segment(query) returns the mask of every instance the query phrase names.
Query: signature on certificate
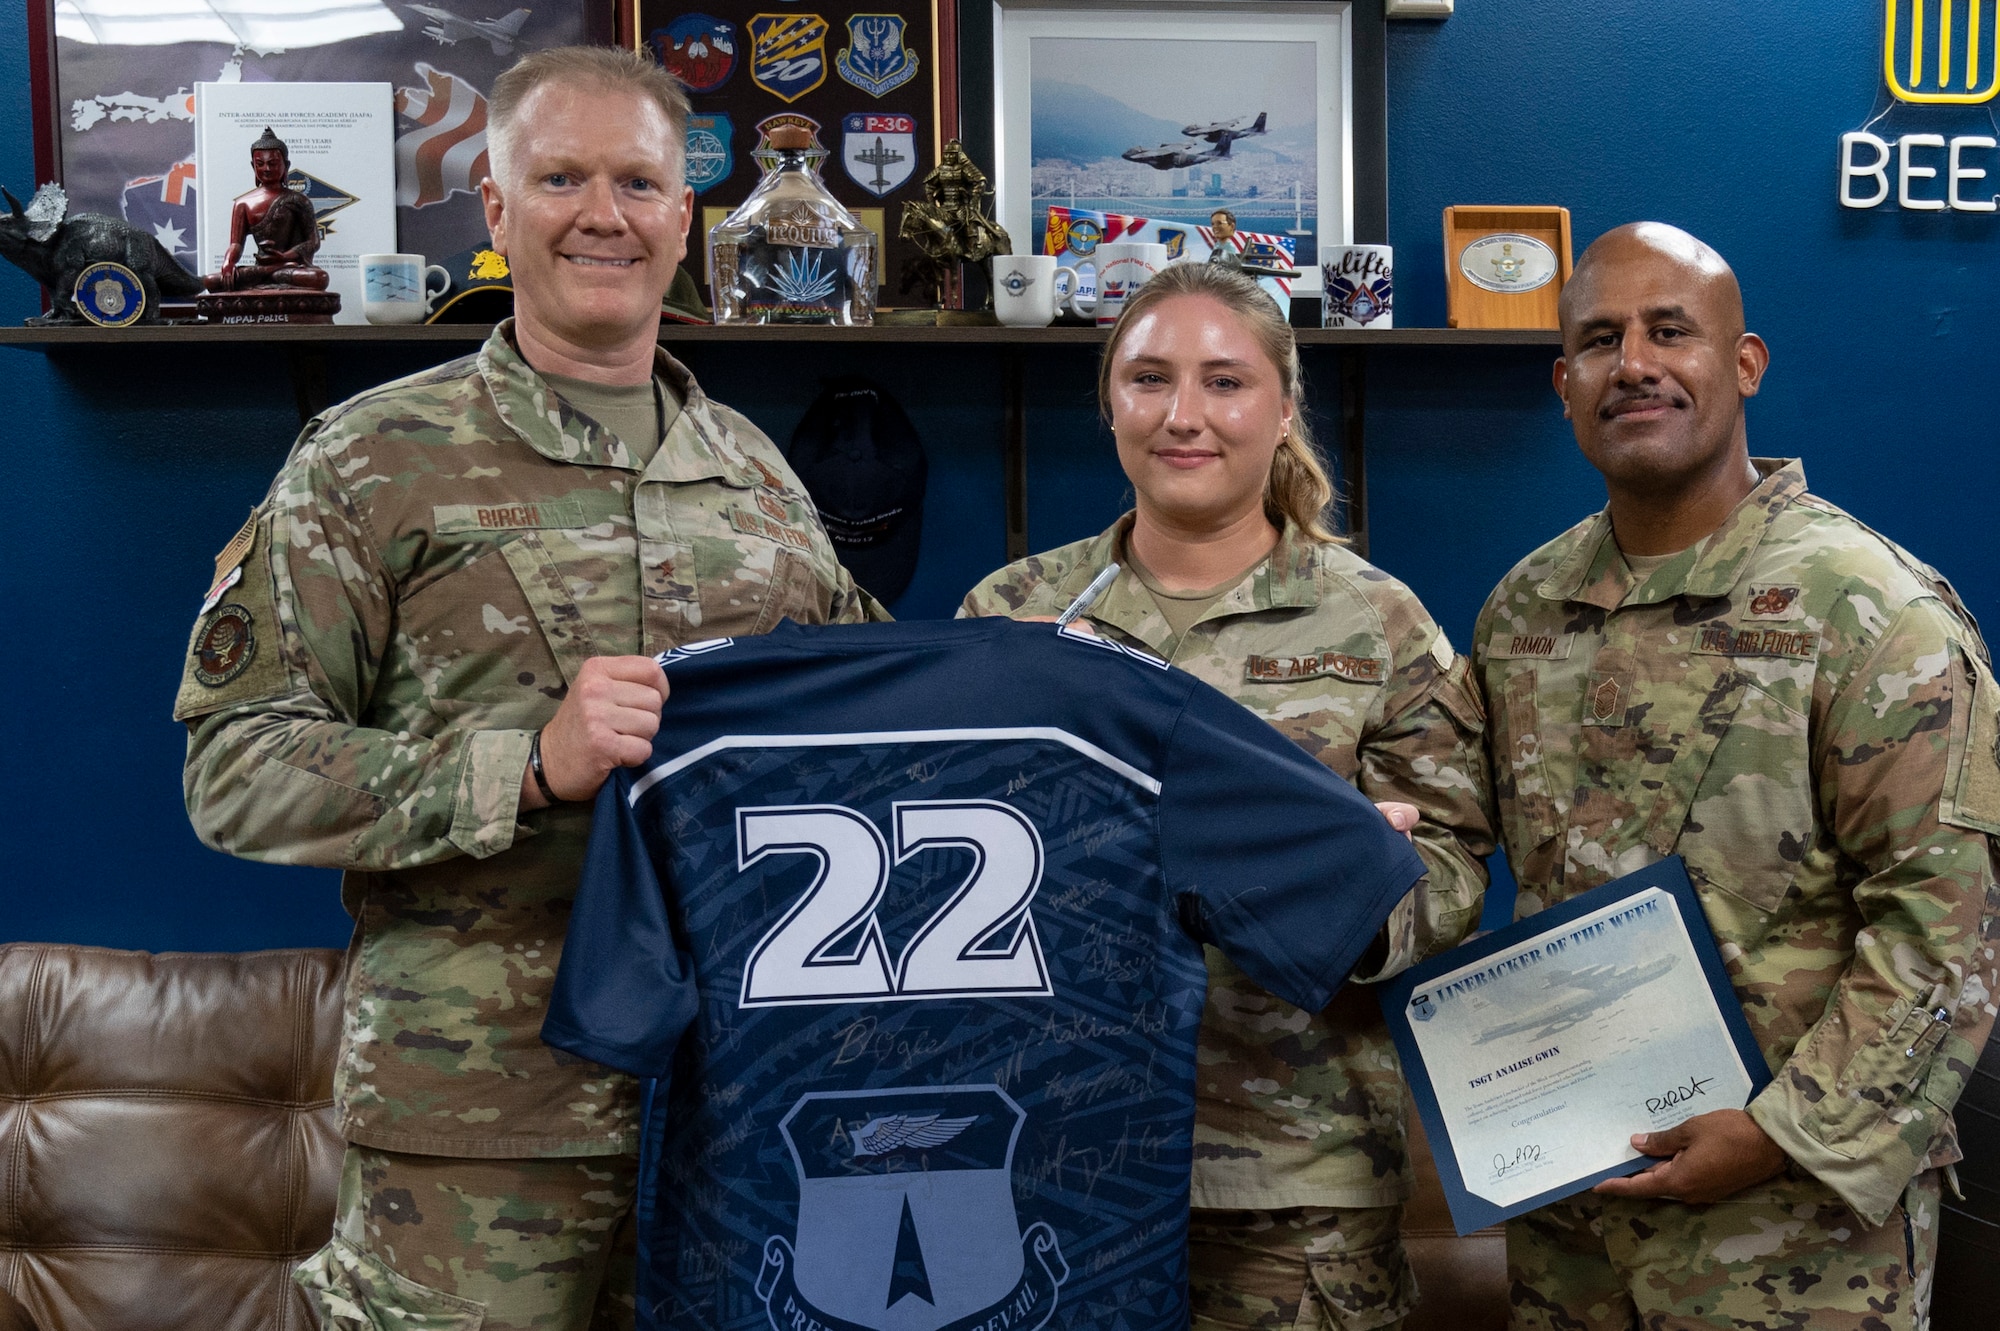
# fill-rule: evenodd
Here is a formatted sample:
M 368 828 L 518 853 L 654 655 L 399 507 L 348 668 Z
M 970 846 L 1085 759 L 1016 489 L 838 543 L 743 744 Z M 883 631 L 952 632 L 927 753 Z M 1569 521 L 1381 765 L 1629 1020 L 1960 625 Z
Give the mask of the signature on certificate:
M 1683 1083 L 1679 1083 L 1661 1095 L 1648 1098 L 1645 1102 L 1646 1112 L 1656 1114 L 1689 1102 L 1706 1094 L 1706 1088 L 1714 1083 L 1715 1077 L 1701 1078 L 1691 1076 Z
M 1538 1144 L 1525 1144 L 1515 1148 L 1511 1156 L 1505 1153 L 1496 1153 L 1493 1159 L 1493 1168 L 1492 1179 L 1496 1181 L 1506 1177 L 1519 1168 L 1540 1162 L 1542 1149 Z

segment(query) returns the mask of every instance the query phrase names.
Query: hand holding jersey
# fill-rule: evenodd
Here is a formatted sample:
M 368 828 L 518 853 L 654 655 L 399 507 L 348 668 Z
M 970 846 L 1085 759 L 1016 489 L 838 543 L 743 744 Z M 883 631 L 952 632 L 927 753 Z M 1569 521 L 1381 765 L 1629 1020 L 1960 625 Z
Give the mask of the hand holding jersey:
M 656 659 L 644 655 L 588 658 L 539 739 L 544 780 L 557 801 L 591 800 L 613 770 L 641 764 L 650 756 L 662 706 L 669 695 L 669 685 Z M 524 812 L 549 806 L 531 769 L 523 773 L 520 806 Z

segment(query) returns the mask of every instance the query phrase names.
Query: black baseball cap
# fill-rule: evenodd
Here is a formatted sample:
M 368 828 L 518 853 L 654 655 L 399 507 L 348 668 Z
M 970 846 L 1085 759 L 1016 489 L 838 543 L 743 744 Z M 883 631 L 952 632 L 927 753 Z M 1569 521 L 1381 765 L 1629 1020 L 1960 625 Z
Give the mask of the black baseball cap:
M 824 380 L 821 391 L 796 428 L 784 454 L 812 499 L 841 562 L 865 590 L 885 603 L 901 595 L 911 581 L 918 558 L 927 463 L 922 443 L 900 405 L 875 383 L 857 375 Z

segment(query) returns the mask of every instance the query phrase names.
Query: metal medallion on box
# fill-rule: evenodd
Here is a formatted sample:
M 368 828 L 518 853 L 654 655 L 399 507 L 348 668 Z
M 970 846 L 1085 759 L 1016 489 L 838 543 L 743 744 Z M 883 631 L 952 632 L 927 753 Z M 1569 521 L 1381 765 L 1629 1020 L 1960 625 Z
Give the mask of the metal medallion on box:
M 1545 286 L 1556 277 L 1559 265 L 1555 252 L 1542 241 L 1520 233 L 1497 233 L 1480 238 L 1467 245 L 1460 255 L 1460 273 L 1478 288 L 1493 292 L 1527 292 Z
M 825 39 L 830 26 L 817 14 L 757 14 L 748 21 L 747 28 L 753 44 L 751 71 L 752 82 L 786 102 L 795 101 L 820 86 L 826 79 L 826 58 Z
M 902 114 L 857 113 L 844 116 L 843 125 L 842 160 L 848 175 L 863 188 L 878 197 L 885 196 L 906 182 L 914 172 L 917 158 L 914 117 Z
M 900 15 L 864 13 L 855 15 L 847 21 L 850 44 L 839 53 L 836 62 L 840 74 L 848 82 L 878 98 L 910 81 L 918 73 L 919 59 L 905 44 L 906 21 Z
M 648 41 L 660 63 L 693 93 L 707 93 L 722 87 L 733 72 L 736 62 L 736 30 L 733 24 L 704 13 L 686 13 L 676 17 L 664 27 L 653 32 Z
M 731 144 L 734 126 L 728 114 L 691 115 L 687 119 L 685 160 L 686 182 L 698 194 L 727 178 L 733 169 L 733 154 Z

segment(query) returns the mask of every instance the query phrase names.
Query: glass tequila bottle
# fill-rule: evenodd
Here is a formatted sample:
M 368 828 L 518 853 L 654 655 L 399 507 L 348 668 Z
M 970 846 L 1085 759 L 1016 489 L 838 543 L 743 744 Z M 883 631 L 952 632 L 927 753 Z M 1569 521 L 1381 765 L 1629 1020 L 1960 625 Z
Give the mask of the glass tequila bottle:
M 818 176 L 810 151 L 812 135 L 803 127 L 781 126 L 772 128 L 767 143 L 778 159 L 746 201 L 708 233 L 715 323 L 872 325 L 879 274 L 876 235 L 830 195 Z

